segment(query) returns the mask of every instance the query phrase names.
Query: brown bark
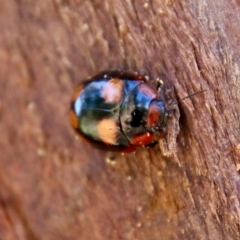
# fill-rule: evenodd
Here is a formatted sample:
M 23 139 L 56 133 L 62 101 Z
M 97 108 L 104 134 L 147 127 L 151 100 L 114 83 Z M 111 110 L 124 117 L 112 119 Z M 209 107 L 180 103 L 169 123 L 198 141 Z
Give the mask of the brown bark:
M 0 152 L 0 239 L 6 240 L 15 239 L 137 239 L 141 240 L 178 239 L 240 239 L 240 146 L 240 89 L 239 69 L 240 61 L 240 5 L 237 0 L 199 1 L 147 1 L 101 0 L 85 1 L 78 0 L 48 1 L 7 0 L 0 3 L 0 76 Z M 179 103 L 175 116 L 169 120 L 167 138 L 154 147 L 139 149 L 134 153 L 126 155 L 116 154 L 114 160 L 109 160 L 108 153 L 102 152 L 76 140 L 68 119 L 68 110 L 70 97 L 74 87 L 88 76 L 105 69 L 135 70 L 143 74 L 148 74 L 153 82 L 158 77 L 164 80 L 165 89 L 174 90 L 178 99 L 201 89 L 208 89 L 205 93 Z

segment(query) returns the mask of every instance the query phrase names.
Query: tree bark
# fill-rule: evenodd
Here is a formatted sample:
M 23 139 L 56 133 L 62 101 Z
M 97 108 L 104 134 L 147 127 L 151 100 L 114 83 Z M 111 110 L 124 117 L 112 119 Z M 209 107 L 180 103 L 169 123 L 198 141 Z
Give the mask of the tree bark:
M 176 1 L 152 0 L 148 1 L 100 0 L 85 1 L 81 0 L 49 1 L 7 0 L 0 3 L 0 63 L 0 150 L 0 239 L 6 240 L 17 239 L 62 239 L 67 240 L 84 239 L 126 239 L 133 240 L 212 239 L 235 240 L 240 239 L 240 81 L 239 76 L 240 54 L 240 4 L 237 0 Z M 163 93 L 167 96 L 170 91 L 174 101 L 204 88 L 208 91 L 178 103 L 168 123 L 166 136 L 159 139 L 159 144 L 150 148 L 141 148 L 131 154 L 111 154 L 98 150 L 75 138 L 68 119 L 68 112 L 71 95 L 74 87 L 89 76 L 101 71 L 110 69 L 131 70 L 148 75 L 153 83 L 160 77 L 164 82 Z

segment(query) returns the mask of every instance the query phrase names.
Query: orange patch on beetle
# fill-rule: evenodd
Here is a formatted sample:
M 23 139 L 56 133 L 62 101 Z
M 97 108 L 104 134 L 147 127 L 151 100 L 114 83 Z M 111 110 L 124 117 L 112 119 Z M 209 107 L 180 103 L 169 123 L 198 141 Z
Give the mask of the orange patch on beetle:
M 117 78 L 113 78 L 107 82 L 104 86 L 101 91 L 101 95 L 104 99 L 105 101 L 109 103 L 113 103 L 117 102 L 121 100 L 123 96 L 123 91 L 124 83 L 121 79 Z
M 74 129 L 78 129 L 79 125 L 78 117 L 77 116 L 73 110 L 71 108 L 69 115 L 71 124 Z
M 145 94 L 146 95 L 152 98 L 153 99 L 157 98 L 157 93 L 156 88 L 155 90 L 152 86 L 145 84 L 141 84 L 138 86 L 138 90 Z
M 131 141 L 131 145 L 132 144 L 135 146 L 140 146 L 147 145 L 151 143 L 152 143 L 154 136 L 154 134 L 152 133 L 148 133 L 148 132 L 146 133 L 142 133 L 144 134 L 134 136 L 130 141 Z
M 74 91 L 72 95 L 71 101 L 74 102 L 78 97 L 82 91 L 85 86 L 84 84 L 81 84 L 77 86 Z
M 114 120 L 110 119 L 102 119 L 97 125 L 97 131 L 100 138 L 105 144 L 112 144 L 114 145 L 116 143 L 117 133 L 119 131 L 119 127 Z

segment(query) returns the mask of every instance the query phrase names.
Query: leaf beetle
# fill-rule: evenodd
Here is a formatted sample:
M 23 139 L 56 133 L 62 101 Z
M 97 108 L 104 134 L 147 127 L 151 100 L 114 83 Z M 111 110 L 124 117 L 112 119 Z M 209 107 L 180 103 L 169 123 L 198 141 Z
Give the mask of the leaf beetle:
M 72 96 L 70 111 L 70 120 L 72 126 L 80 136 L 92 144 L 100 148 L 114 151 L 127 152 L 131 152 L 140 146 L 146 146 L 154 143 L 156 135 L 161 132 L 168 119 L 168 113 L 164 101 L 159 97 L 160 84 L 154 87 L 148 83 L 146 77 L 135 73 L 123 71 L 105 71 L 96 75 L 85 82 L 81 83 L 75 90 Z

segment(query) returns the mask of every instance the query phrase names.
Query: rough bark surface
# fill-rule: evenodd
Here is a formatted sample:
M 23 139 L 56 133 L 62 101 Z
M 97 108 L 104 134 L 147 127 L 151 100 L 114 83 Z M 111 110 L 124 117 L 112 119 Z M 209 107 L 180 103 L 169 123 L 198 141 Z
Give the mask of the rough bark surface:
M 223 0 L 189 1 L 152 0 L 148 1 L 100 0 L 87 1 L 79 0 L 48 0 L 44 1 L 16 0 L 3 0 L 0 4 L 0 133 L 0 240 L 35 240 L 46 239 L 50 240 L 125 239 L 131 240 L 214 239 L 225 240 L 240 239 L 240 80 L 239 76 L 240 56 L 240 5 L 238 0 L 227 1 Z M 165 89 L 170 89 L 178 99 L 201 89 L 207 89 L 205 93 L 179 103 L 179 107 L 168 125 L 168 134 L 156 147 L 139 149 L 134 153 L 125 155 L 117 154 L 111 160 L 109 153 L 102 152 L 75 139 L 75 135 L 69 124 L 68 113 L 70 97 L 75 86 L 91 74 L 108 69 L 134 70 L 149 75 L 153 83 L 158 76 L 165 82 Z

